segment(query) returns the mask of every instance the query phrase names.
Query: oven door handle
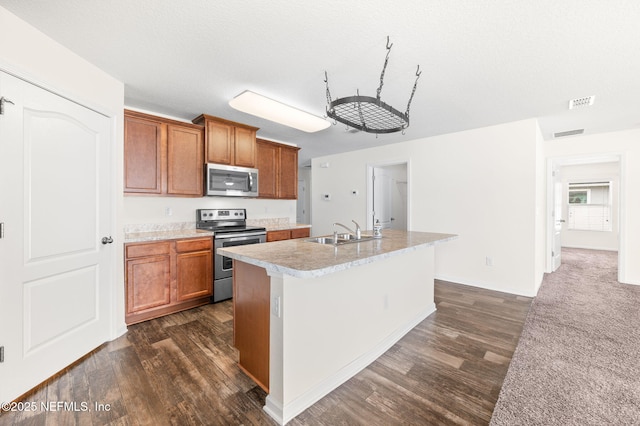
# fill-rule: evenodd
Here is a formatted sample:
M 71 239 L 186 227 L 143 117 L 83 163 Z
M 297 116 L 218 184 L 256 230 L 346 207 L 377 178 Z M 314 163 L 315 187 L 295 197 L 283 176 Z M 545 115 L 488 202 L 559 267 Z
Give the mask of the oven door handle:
M 222 240 L 231 242 L 247 240 L 251 238 L 256 237 L 264 236 L 267 234 L 265 233 L 242 233 L 244 234 L 222 235 L 214 235 L 214 239 Z

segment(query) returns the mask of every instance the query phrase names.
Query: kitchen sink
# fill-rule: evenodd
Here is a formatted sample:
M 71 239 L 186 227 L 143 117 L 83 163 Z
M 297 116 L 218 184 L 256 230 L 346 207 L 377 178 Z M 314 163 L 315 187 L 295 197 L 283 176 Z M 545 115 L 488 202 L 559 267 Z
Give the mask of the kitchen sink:
M 373 236 L 363 235 L 360 239 L 356 239 L 355 235 L 349 234 L 338 234 L 338 238 L 336 240 L 331 236 L 314 237 L 305 239 L 306 242 L 311 242 L 321 244 L 341 245 L 350 243 L 354 243 L 368 241 L 373 239 Z

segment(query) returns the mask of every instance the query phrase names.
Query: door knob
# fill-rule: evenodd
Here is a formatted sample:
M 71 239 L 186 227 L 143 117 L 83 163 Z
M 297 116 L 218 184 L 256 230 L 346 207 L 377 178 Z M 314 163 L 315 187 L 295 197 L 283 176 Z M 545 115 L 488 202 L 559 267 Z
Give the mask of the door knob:
M 113 243 L 113 240 L 111 236 L 107 237 L 103 237 L 101 241 L 104 245 Z

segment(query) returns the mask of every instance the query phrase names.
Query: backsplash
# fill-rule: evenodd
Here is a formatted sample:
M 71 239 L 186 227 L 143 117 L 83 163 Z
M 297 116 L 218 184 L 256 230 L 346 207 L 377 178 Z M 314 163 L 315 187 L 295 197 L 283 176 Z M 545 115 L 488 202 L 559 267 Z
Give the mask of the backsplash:
M 281 228 L 289 227 L 292 223 L 288 217 L 284 217 L 282 218 L 265 218 L 255 219 L 247 218 L 247 225 L 264 227 L 268 229 Z

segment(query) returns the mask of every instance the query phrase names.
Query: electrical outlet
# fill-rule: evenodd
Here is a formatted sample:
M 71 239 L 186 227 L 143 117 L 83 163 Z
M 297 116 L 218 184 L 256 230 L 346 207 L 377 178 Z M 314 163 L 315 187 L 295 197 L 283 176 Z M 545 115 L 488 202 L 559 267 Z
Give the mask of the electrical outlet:
M 173 212 L 172 213 L 172 208 L 168 206 L 166 207 L 165 208 L 165 216 L 172 216 Z
M 273 298 L 272 309 L 272 314 L 280 319 L 281 315 L 281 296 L 277 296 Z
M 493 266 L 493 261 L 492 257 L 487 256 L 486 259 L 486 266 L 490 266 L 489 267 Z

